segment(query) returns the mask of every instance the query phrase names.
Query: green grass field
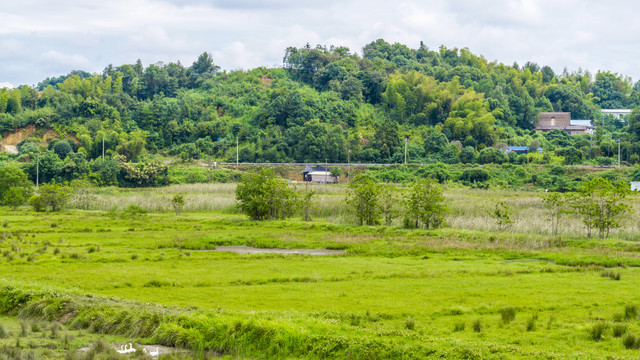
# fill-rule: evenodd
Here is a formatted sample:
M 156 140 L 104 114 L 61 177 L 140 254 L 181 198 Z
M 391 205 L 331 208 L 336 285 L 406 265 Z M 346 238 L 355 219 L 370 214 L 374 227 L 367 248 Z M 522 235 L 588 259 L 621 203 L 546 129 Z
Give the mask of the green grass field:
M 35 213 L 25 209 L 0 211 L 0 311 L 12 318 L 0 318 L 0 323 L 16 328 L 16 320 L 60 322 L 69 331 L 81 332 L 66 350 L 88 345 L 99 334 L 142 343 L 155 343 L 192 349 L 206 349 L 236 357 L 259 358 L 327 358 L 592 359 L 634 359 L 640 357 L 630 335 L 640 335 L 640 247 L 637 241 L 637 220 L 630 218 L 626 227 L 607 240 L 585 239 L 576 219 L 568 219 L 558 237 L 550 236 L 537 194 L 528 192 L 449 189 L 447 193 L 452 209 L 448 228 L 433 230 L 406 230 L 399 227 L 362 227 L 350 225 L 351 219 L 341 208 L 341 188 L 331 188 L 319 196 L 314 222 L 293 221 L 253 222 L 234 212 L 232 186 L 182 186 L 164 189 L 132 191 L 102 189 L 97 196 L 105 206 L 88 211 L 68 210 L 58 213 Z M 239 254 L 210 251 L 222 245 L 287 248 L 326 248 L 347 250 L 344 256 L 311 256 L 272 254 Z M 515 227 L 499 234 L 484 209 L 495 197 L 507 200 L 514 209 Z M 124 206 L 137 197 L 155 211 L 136 221 L 110 215 L 108 211 L 115 203 Z M 175 191 L 187 194 L 187 211 L 178 216 L 159 207 Z M 198 194 L 216 204 L 212 210 L 198 208 L 205 203 Z

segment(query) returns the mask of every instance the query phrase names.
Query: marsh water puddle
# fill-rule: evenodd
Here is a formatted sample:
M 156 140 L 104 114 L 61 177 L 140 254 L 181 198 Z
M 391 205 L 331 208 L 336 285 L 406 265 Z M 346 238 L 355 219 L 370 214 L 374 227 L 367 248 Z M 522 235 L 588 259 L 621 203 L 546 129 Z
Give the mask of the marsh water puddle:
M 344 250 L 318 249 L 292 249 L 270 248 L 258 248 L 247 246 L 219 246 L 212 250 L 207 251 L 232 252 L 240 254 L 261 254 L 265 253 L 282 254 L 291 254 L 308 255 L 317 256 L 338 255 L 342 255 L 347 252 Z

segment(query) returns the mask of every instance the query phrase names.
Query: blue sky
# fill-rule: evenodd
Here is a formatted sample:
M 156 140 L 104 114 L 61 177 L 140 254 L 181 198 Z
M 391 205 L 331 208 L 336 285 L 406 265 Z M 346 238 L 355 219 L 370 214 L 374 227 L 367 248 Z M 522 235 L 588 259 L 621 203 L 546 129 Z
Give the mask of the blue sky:
M 445 1 L 317 0 L 107 0 L 92 2 L 81 0 L 23 0 L 2 4 L 0 15 L 0 86 L 34 85 L 45 78 L 65 74 L 74 69 L 100 73 L 107 64 L 134 63 L 139 57 L 144 64 L 179 61 L 188 66 L 204 51 L 212 53 L 215 63 L 227 70 L 280 66 L 286 46 L 302 46 L 306 43 L 345 46 L 358 53 L 365 44 L 380 38 L 417 48 L 421 40 L 433 50 L 441 46 L 467 48 L 491 61 L 495 60 L 508 64 L 531 61 L 550 66 L 557 72 L 582 69 L 591 71 L 610 70 L 640 80 L 640 70 L 637 65 L 640 24 L 633 19 L 640 9 L 640 3 L 623 1 L 531 0 L 500 0 L 490 1 L 454 0 Z

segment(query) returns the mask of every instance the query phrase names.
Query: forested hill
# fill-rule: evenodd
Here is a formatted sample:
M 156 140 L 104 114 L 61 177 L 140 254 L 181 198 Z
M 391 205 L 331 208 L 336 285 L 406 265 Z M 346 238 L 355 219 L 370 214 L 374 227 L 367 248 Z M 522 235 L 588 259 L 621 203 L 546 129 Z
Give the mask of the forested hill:
M 636 108 L 640 103 L 640 83 L 632 84 L 630 78 L 608 72 L 593 75 L 582 71 L 557 74 L 549 67 L 532 63 L 507 65 L 490 61 L 465 49 L 441 47 L 435 51 L 421 44 L 418 49 L 378 40 L 365 46 L 360 56 L 343 47 L 292 47 L 285 50 L 282 68 L 221 72 L 209 53 L 203 53 L 189 68 L 177 63 L 108 65 L 100 75 L 77 71 L 64 76 L 43 80 L 36 89 L 25 85 L 13 90 L 0 89 L 0 133 L 7 133 L 33 124 L 41 131 L 52 129 L 60 135 L 73 134 L 79 141 L 59 145 L 57 155 L 63 157 L 72 153 L 89 161 L 101 156 L 103 136 L 108 157 L 118 154 L 133 162 L 158 153 L 195 159 L 207 156 L 220 160 L 235 159 L 236 136 L 240 144 L 240 161 L 289 162 L 346 162 L 349 150 L 352 162 L 400 163 L 404 156 L 404 135 L 409 137 L 408 151 L 410 162 L 477 162 L 506 161 L 494 150 L 502 145 L 540 146 L 575 163 L 603 156 L 612 156 L 613 139 L 622 139 L 623 160 L 637 160 L 640 148 L 634 144 L 639 134 L 637 116 L 632 115 L 626 127 L 619 121 L 605 121 L 610 137 L 598 131 L 593 149 L 585 136 L 569 136 L 555 131 L 547 135 L 531 130 L 540 111 L 569 111 L 574 119 L 601 119 L 599 108 Z M 46 144 L 28 139 L 19 144 L 21 162 L 31 161 L 38 145 L 43 152 Z

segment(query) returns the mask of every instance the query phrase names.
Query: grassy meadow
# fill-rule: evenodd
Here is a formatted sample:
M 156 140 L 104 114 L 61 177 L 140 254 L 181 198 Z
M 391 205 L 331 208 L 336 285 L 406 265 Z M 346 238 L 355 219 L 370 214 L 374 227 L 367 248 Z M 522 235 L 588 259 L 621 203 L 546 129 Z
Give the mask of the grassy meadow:
M 15 335 L 23 321 L 57 323 L 74 338 L 46 354 L 52 358 L 63 358 L 101 337 L 108 343 L 133 342 L 209 351 L 235 358 L 341 358 L 364 359 L 389 358 L 504 359 L 634 359 L 639 357 L 640 315 L 640 247 L 638 241 L 638 214 L 633 215 L 607 240 L 585 239 L 585 230 L 577 218 L 568 217 L 561 226 L 559 236 L 552 236 L 538 192 L 500 190 L 474 190 L 452 187 L 445 190 L 451 210 L 448 227 L 435 230 L 406 230 L 398 226 L 357 227 L 343 204 L 344 186 L 317 186 L 311 223 L 295 218 L 288 221 L 253 222 L 234 209 L 234 184 L 196 184 L 137 190 L 109 188 L 97 189 L 90 210 L 67 210 L 57 213 L 34 213 L 28 208 L 0 210 L 0 301 L 1 323 Z M 307 256 L 291 254 L 240 254 L 212 251 L 223 245 L 245 245 L 262 248 L 325 248 L 346 250 L 345 255 Z M 504 200 L 513 210 L 514 227 L 501 233 L 487 211 L 496 199 Z M 124 219 L 118 212 L 130 204 L 137 204 L 152 211 L 140 219 Z M 178 216 L 170 210 L 170 199 L 175 193 L 186 194 L 185 212 Z M 17 339 L 8 340 L 13 348 Z M 46 344 L 35 348 L 54 348 Z

